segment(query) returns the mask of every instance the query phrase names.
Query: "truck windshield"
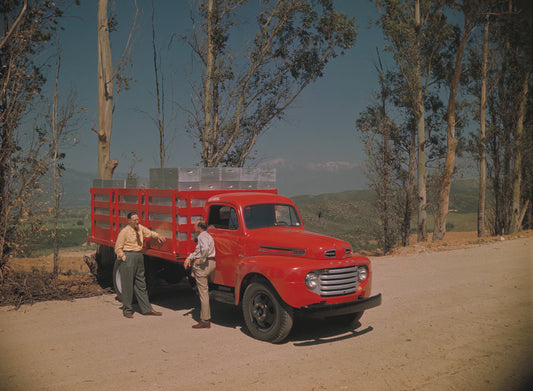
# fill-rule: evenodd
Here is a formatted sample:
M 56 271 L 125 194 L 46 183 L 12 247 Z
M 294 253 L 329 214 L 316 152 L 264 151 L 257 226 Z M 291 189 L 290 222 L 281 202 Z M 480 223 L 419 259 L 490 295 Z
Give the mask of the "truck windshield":
M 301 223 L 295 208 L 291 205 L 279 204 L 260 204 L 247 206 L 243 209 L 244 215 L 244 219 L 247 229 L 254 229 L 279 226 L 285 226 L 300 227 Z

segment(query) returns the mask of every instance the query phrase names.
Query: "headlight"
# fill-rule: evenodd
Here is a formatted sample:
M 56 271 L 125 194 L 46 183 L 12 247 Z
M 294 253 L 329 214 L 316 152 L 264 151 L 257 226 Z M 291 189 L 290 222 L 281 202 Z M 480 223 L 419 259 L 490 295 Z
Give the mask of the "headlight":
M 312 290 L 316 289 L 319 284 L 318 276 L 316 273 L 312 272 L 311 272 L 307 274 L 305 278 L 305 283 L 308 289 Z
M 362 283 L 362 282 L 366 281 L 366 280 L 368 276 L 368 270 L 366 266 L 359 266 L 358 269 L 358 281 Z

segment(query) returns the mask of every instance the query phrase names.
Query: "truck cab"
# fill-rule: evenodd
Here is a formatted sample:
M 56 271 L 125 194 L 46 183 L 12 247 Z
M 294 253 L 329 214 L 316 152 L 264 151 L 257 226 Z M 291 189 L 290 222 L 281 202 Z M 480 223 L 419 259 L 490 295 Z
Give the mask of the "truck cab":
M 341 317 L 351 322 L 361 317 L 364 310 L 377 306 L 381 303 L 381 295 L 371 296 L 371 267 L 369 259 L 353 253 L 351 245 L 344 241 L 306 231 L 297 208 L 290 199 L 276 194 L 254 193 L 227 193 L 211 197 L 206 204 L 208 231 L 214 238 L 216 250 L 216 269 L 213 279 L 213 296 L 224 301 L 233 300 L 234 304 L 242 306 L 245 322 L 251 334 L 258 339 L 276 342 L 283 340 L 291 329 L 294 315 L 299 312 L 309 316 Z

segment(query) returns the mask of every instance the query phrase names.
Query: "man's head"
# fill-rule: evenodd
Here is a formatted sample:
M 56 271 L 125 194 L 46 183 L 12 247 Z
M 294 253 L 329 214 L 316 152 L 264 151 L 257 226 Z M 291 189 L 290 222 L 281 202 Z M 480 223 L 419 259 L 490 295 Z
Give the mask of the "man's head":
M 204 220 L 200 219 L 201 220 L 197 220 L 195 224 L 195 230 L 198 234 L 202 232 L 207 230 L 207 224 Z
M 137 213 L 135 212 L 131 212 L 127 214 L 128 222 L 128 223 L 132 228 L 137 229 L 139 225 L 139 217 Z

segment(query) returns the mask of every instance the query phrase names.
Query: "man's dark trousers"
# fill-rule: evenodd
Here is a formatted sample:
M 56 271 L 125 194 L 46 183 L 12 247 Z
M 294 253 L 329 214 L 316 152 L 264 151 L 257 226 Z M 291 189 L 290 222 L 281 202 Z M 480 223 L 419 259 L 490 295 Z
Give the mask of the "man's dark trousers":
M 123 313 L 132 313 L 133 311 L 132 302 L 134 293 L 137 300 L 142 314 L 152 311 L 152 307 L 149 301 L 148 295 L 146 287 L 144 261 L 144 257 L 142 253 L 138 252 L 129 252 L 125 251 L 126 259 L 127 260 L 123 261 L 117 259 L 118 265 L 117 269 L 120 276 L 121 287 L 122 289 L 121 297 L 123 305 Z

